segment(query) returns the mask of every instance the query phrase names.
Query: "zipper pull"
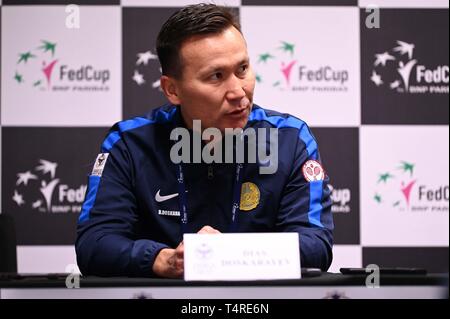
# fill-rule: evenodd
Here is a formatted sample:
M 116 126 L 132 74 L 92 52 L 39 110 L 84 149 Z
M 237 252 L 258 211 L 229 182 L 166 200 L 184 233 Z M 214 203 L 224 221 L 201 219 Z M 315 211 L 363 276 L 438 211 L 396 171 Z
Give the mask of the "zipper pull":
M 210 180 L 214 178 L 214 174 L 212 165 L 209 165 L 208 168 L 208 179 L 210 179 Z

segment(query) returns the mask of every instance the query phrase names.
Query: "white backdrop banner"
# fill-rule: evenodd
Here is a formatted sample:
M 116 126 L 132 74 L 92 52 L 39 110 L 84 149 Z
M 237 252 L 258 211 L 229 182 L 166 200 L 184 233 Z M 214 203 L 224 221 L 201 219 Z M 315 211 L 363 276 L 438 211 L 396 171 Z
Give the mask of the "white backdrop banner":
M 261 101 L 265 107 L 295 115 L 313 126 L 357 126 L 360 122 L 360 65 L 354 62 L 359 60 L 359 13 L 356 7 L 249 7 L 241 8 L 242 29 L 247 40 L 251 61 L 257 75 L 256 102 Z
M 13 6 L 2 8 L 2 52 L 1 75 L 2 79 L 1 112 L 2 125 L 17 126 L 108 126 L 121 119 L 121 7 L 84 7 L 79 12 L 79 28 L 69 20 L 64 6 L 51 6 L 35 7 Z
M 362 205 L 361 226 L 362 242 L 363 246 L 448 246 L 449 241 L 449 127 L 423 127 L 415 126 L 403 127 L 395 126 L 387 127 L 375 126 L 371 127 L 365 126 L 360 129 L 361 145 L 361 200 Z

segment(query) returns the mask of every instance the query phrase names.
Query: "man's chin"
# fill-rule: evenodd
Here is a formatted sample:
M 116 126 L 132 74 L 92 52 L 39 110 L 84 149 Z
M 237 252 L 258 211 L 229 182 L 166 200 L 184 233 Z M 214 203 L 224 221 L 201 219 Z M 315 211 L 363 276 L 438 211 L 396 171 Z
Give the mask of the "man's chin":
M 221 128 L 222 133 L 236 129 L 244 129 L 248 121 L 248 118 L 243 119 L 238 121 L 234 121 L 225 126 L 226 127 Z
M 233 129 L 238 129 L 238 128 L 242 129 L 247 125 L 248 119 L 250 113 L 250 109 L 247 110 L 243 112 L 245 113 L 241 115 L 241 116 L 233 118 L 230 118 L 225 127 Z

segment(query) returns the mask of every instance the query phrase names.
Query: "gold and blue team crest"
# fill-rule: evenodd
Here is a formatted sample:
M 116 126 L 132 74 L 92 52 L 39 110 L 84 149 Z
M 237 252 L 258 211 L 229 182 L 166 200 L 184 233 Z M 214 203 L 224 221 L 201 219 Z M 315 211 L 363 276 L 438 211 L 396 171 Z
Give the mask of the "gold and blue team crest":
M 244 184 L 243 182 L 241 189 L 240 210 L 243 211 L 248 211 L 253 209 L 258 206 L 260 199 L 260 192 L 257 186 L 253 183 L 249 182 L 245 182 Z

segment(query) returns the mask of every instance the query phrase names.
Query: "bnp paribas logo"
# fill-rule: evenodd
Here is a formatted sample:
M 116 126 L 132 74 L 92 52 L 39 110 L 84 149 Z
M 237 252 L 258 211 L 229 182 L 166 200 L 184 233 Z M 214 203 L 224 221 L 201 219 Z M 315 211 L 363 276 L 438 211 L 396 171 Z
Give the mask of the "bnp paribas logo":
M 71 91 L 86 92 L 109 91 L 110 69 L 97 68 L 89 63 L 77 63 L 76 65 L 67 63 L 67 59 L 61 58 L 58 54 L 58 49 L 59 45 L 56 41 L 48 40 L 42 40 L 38 44 L 18 53 L 15 63 L 15 71 L 13 78 L 18 87 L 31 87 L 43 91 L 57 91 L 62 92 Z M 76 57 L 81 61 L 82 57 Z
M 399 211 L 422 212 L 449 212 L 449 187 L 448 183 L 438 185 L 418 179 L 416 172 L 417 168 L 415 163 L 407 161 L 399 161 L 398 165 L 388 170 L 378 173 L 376 180 L 375 191 L 373 195 L 373 201 L 381 207 L 391 207 Z M 428 172 L 432 175 L 439 170 L 435 167 L 432 167 L 432 162 Z M 438 178 L 437 174 L 434 179 Z
M 150 83 L 152 88 L 160 90 L 160 81 L 161 69 L 159 65 L 159 61 L 157 55 L 153 53 L 150 49 L 144 52 L 140 52 L 136 54 L 136 59 L 135 63 L 134 72 L 131 78 L 135 83 L 138 87 L 144 86 L 148 83 Z M 147 71 L 148 68 L 152 77 L 146 78 L 143 71 Z M 149 72 L 145 72 L 148 74 Z
M 384 87 L 390 90 L 400 93 L 423 94 L 427 93 L 438 94 L 449 94 L 449 66 L 439 61 L 433 61 L 438 63 L 437 67 L 430 68 L 420 62 L 415 56 L 416 44 L 398 40 L 395 45 L 386 51 L 375 54 L 370 81 L 377 87 Z
M 303 62 L 299 53 L 297 44 L 293 42 L 281 40 L 270 49 L 259 53 L 256 58 L 255 71 L 256 69 L 256 80 L 261 85 L 270 87 L 282 91 L 296 91 L 300 92 L 313 91 L 320 92 L 331 91 L 336 92 L 348 90 L 346 83 L 349 79 L 349 72 L 344 69 L 337 69 L 323 61 L 323 63 L 312 65 Z
M 52 213 L 79 213 L 81 209 L 81 205 L 84 199 L 86 189 L 86 185 L 81 185 L 76 188 L 72 188 L 68 185 L 61 182 L 61 179 L 57 177 L 57 171 L 58 163 L 43 159 L 39 159 L 39 163 L 35 166 L 16 174 L 17 177 L 11 198 L 17 207 L 24 208 L 31 212 Z

